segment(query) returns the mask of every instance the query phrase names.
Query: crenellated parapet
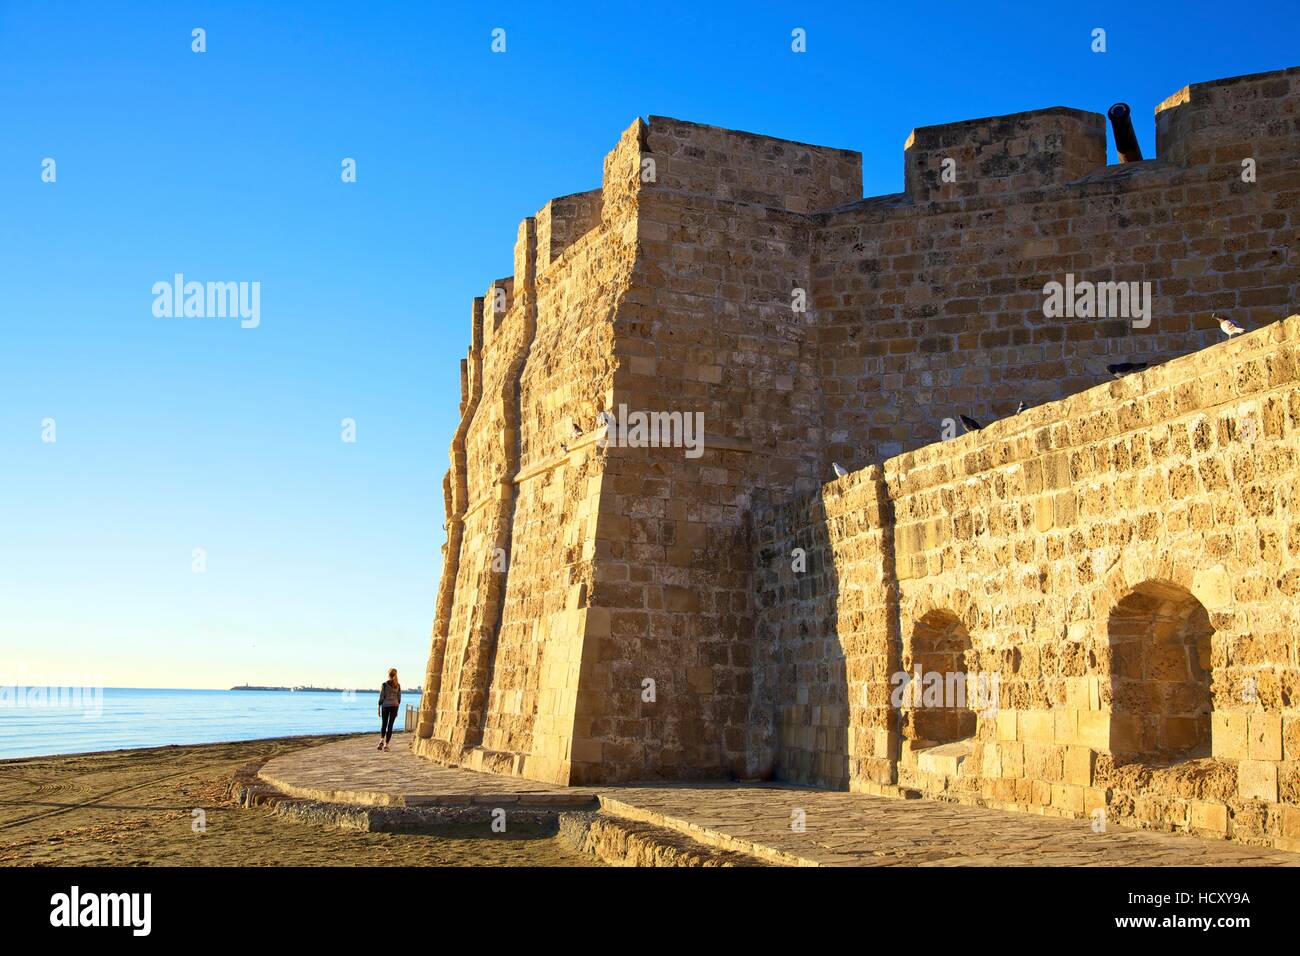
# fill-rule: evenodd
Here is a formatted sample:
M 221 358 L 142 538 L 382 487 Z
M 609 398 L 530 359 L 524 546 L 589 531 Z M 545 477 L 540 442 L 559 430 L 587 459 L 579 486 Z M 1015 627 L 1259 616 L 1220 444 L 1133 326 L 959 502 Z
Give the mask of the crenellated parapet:
M 599 225 L 601 220 L 602 190 L 592 190 L 550 200 L 536 215 L 537 270 L 544 273 L 571 246 L 581 237 Z
M 1228 78 L 1185 86 L 1156 107 L 1157 157 L 1182 166 L 1206 166 L 1226 164 L 1239 174 L 1243 160 L 1250 159 L 1265 167 L 1294 162 L 1296 138 L 1300 131 L 1300 105 L 1297 101 L 1297 85 L 1300 81 L 1300 66 L 1286 70 Z
M 862 156 L 856 151 L 814 145 L 651 115 L 644 139 L 647 153 L 655 160 L 655 183 L 664 189 L 707 196 L 734 202 L 809 213 L 834 207 L 862 197 Z
M 1106 119 L 1100 114 L 1058 107 L 1042 110 L 914 129 L 905 145 L 905 192 L 916 201 L 1011 193 L 1074 181 L 1106 165 Z

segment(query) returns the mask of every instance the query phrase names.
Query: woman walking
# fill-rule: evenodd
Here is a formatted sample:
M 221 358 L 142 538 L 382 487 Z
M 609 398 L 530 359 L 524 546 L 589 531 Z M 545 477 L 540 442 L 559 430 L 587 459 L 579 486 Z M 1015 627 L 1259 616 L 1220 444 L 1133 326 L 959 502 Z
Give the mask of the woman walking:
M 401 691 L 396 668 L 391 668 L 388 672 L 388 679 L 381 687 L 379 699 L 379 713 L 381 717 L 381 739 L 377 750 L 388 751 L 393 728 L 400 704 L 401 696 Z

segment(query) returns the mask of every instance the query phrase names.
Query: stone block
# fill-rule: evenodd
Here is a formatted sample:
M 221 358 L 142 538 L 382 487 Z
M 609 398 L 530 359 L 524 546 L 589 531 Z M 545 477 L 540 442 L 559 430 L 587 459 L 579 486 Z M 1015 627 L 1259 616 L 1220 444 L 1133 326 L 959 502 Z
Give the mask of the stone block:
M 1054 741 L 1059 744 L 1076 744 L 1078 734 L 1077 723 L 1077 712 L 1067 707 L 1053 712 L 1054 728 Z
M 1248 736 L 1246 753 L 1251 760 L 1281 761 L 1282 757 L 1282 738 L 1281 734 L 1282 724 L 1281 716 L 1277 714 L 1261 713 L 1250 713 L 1248 720 Z
M 1091 786 L 1095 757 L 1094 753 L 1090 748 L 1079 746 L 1066 747 L 1065 766 L 1066 783 L 1085 787 Z
M 996 733 L 999 741 L 1013 741 L 1017 739 L 1017 712 L 1012 710 L 999 710 L 996 719 Z
M 1022 742 L 1045 744 L 1055 741 L 1054 720 L 1053 715 L 1050 711 L 1026 710 L 1017 713 L 1017 739 Z
M 714 691 L 714 676 L 713 669 L 709 667 L 688 667 L 687 672 L 687 682 L 690 692 L 698 694 L 708 694 Z
M 1232 760 L 1246 759 L 1248 752 L 1248 715 L 1243 712 L 1228 712 L 1216 711 L 1211 718 L 1211 746 L 1213 756 L 1219 759 Z
M 1085 805 L 1084 787 L 1065 784 L 1053 784 L 1051 790 L 1052 797 L 1051 802 L 1052 806 L 1072 814 L 1083 814 Z
M 1277 766 L 1273 763 L 1243 759 L 1238 765 L 1238 793 L 1244 799 L 1254 799 L 1276 803 L 1278 798 L 1278 785 Z
M 1190 824 L 1193 830 L 1209 833 L 1217 837 L 1226 837 L 1228 832 L 1228 819 L 1226 806 L 1218 802 L 1192 801 L 1190 807 Z

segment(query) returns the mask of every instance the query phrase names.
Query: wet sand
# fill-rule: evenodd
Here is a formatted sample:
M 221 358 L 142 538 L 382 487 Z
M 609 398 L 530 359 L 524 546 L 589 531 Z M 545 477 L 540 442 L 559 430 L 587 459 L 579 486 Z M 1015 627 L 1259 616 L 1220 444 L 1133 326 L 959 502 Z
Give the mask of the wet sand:
M 600 862 L 577 852 L 558 838 L 361 833 L 276 817 L 263 808 L 242 809 L 225 801 L 225 792 L 233 772 L 244 764 L 350 736 L 329 735 L 0 761 L 0 866 L 142 866 L 157 865 L 208 866 L 594 866 Z M 205 833 L 194 832 L 195 809 L 204 810 Z

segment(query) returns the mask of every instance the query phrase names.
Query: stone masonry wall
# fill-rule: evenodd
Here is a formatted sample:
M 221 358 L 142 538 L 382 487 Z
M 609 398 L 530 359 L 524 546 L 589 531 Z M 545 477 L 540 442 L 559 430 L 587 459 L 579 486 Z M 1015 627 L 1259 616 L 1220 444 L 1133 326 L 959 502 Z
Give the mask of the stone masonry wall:
M 992 424 L 982 431 L 916 450 L 828 484 L 816 495 L 755 512 L 758 679 L 776 728 L 764 760 L 784 779 L 876 793 L 910 790 L 1007 809 L 1081 817 L 1103 809 L 1108 821 L 1300 849 L 1300 399 L 1300 315 L 1248 335 Z M 979 714 L 970 739 L 942 746 L 920 738 L 916 711 L 890 703 L 891 676 L 905 670 L 917 642 L 945 621 L 969 636 L 964 670 L 999 675 L 995 704 Z M 1172 717 L 1162 738 L 1143 741 L 1143 716 L 1169 709 L 1189 668 L 1203 680 L 1206 744 L 1201 756 L 1187 752 L 1197 733 L 1193 721 Z M 1178 644 L 1181 621 L 1203 619 L 1197 647 Z M 794 548 L 807 550 L 806 572 L 792 570 Z
M 1208 312 L 1219 308 L 1252 327 L 1277 320 L 1300 295 L 1297 231 L 1300 69 L 1189 86 L 1157 110 L 1158 158 L 1107 168 L 1101 115 L 1061 108 L 915 130 L 905 146 L 905 193 L 862 200 L 859 154 L 658 117 L 632 123 L 606 158 L 601 188 L 556 199 L 519 226 L 513 276 L 495 281 L 474 307 L 469 351 L 461 366 L 462 412 L 443 486 L 448 530 L 416 749 L 434 759 L 565 783 L 786 774 L 839 787 L 862 780 L 889 787 L 909 758 L 871 675 L 963 653 L 976 632 L 944 611 L 926 620 L 914 657 L 888 658 L 891 618 L 879 609 L 895 585 L 891 497 L 882 484 L 843 490 L 866 517 L 823 517 L 817 493 L 835 461 L 855 469 L 934 443 L 960 412 L 991 422 L 1013 412 L 1017 402 L 1048 403 L 1106 382 L 1108 362 L 1158 362 L 1204 349 L 1219 336 Z M 755 566 L 754 514 L 794 500 L 795 512 L 773 512 L 824 561 L 799 586 L 802 618 L 774 619 L 754 603 L 765 572 Z M 1153 308 L 1149 326 L 1127 316 L 1046 318 L 1042 287 L 1070 273 L 1080 280 L 1150 282 Z M 702 413 L 704 450 L 693 458 L 680 447 L 630 447 L 625 435 L 597 430 L 597 412 Z M 1152 718 L 1133 717 L 1134 747 L 1180 733 L 1196 744 L 1195 694 L 1189 689 Z M 873 564 L 853 572 L 880 592 L 839 590 L 838 520 L 880 540 Z M 1183 606 L 1163 591 L 1136 597 L 1119 629 L 1137 634 L 1144 616 L 1178 616 Z M 935 722 L 908 713 L 908 727 L 947 739 L 971 718 Z M 1192 647 L 1198 621 L 1179 619 L 1173 642 Z M 1125 699 L 1155 692 L 1137 677 L 1120 688 Z M 1242 159 L 1256 162 L 1254 182 L 1242 181 Z M 795 658 L 780 658 L 789 642 L 807 641 Z
M 621 198 L 594 191 L 554 200 L 520 226 L 515 258 L 516 276 L 496 282 L 475 305 L 473 346 L 467 359 L 461 424 L 453 440 L 447 485 L 448 539 L 416 744 L 417 752 L 447 762 L 567 783 L 592 564 L 600 471 L 589 451 L 596 411 L 606 405 L 613 366 L 610 328 L 631 264 Z M 585 442 L 573 436 L 575 426 L 589 433 Z
M 751 677 L 750 562 L 744 519 L 753 490 L 769 486 L 785 493 L 801 479 L 811 486 L 816 465 L 807 439 L 816 415 L 811 326 L 788 308 L 791 282 L 807 276 L 810 231 L 807 219 L 760 202 L 804 210 L 861 195 L 859 155 L 652 117 L 629 166 L 609 172 L 630 177 L 637 191 L 637 262 L 614 331 L 613 349 L 619 360 L 610 408 L 703 415 L 705 442 L 701 457 L 689 458 L 682 447 L 627 447 L 614 440 L 605 454 L 593 605 L 608 614 L 609 633 L 593 642 L 585 659 L 574 745 L 574 781 L 707 778 L 745 773 Z M 654 162 L 653 180 L 640 176 L 646 157 Z
M 855 468 L 949 436 L 943 429 L 963 412 L 981 422 L 1011 414 L 1022 400 L 1032 405 L 1073 394 L 1107 379 L 1108 363 L 1157 362 L 1211 345 L 1220 335 L 1210 313 L 1219 309 L 1250 327 L 1279 318 L 1300 296 L 1300 222 L 1300 69 L 1193 85 L 1158 107 L 1158 158 L 1106 168 L 1104 116 L 1061 108 L 916 130 L 906 146 L 906 193 L 872 199 L 817 217 L 813 263 L 826 455 Z M 1071 275 L 1081 282 L 1150 282 L 1151 324 L 1139 328 L 1127 317 L 1044 317 L 1044 285 Z M 954 159 L 956 182 L 942 183 L 939 176 L 945 160 Z M 1255 182 L 1244 182 L 1242 161 L 1254 160 Z

